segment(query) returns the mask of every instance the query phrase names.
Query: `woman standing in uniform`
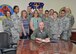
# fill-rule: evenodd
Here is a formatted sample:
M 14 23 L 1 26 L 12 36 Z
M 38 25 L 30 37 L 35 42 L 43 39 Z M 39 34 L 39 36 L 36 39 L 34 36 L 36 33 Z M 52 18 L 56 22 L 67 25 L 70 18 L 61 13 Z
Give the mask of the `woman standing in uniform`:
M 21 32 L 22 34 L 21 25 L 21 20 L 19 16 L 18 15 L 19 11 L 19 7 L 18 6 L 14 6 L 13 11 L 14 9 L 14 13 L 11 17 L 13 24 L 14 25 L 12 29 L 11 27 L 12 37 L 13 43 L 17 43 L 17 42 L 19 39 L 21 35 L 22 37 Z

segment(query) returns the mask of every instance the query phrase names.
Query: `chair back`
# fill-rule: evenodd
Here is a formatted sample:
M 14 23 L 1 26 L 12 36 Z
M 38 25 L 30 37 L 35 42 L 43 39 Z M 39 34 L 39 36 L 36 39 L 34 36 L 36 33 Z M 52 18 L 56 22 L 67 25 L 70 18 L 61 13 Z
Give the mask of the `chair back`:
M 0 48 L 8 48 L 9 46 L 9 34 L 5 32 L 1 32 L 0 35 Z

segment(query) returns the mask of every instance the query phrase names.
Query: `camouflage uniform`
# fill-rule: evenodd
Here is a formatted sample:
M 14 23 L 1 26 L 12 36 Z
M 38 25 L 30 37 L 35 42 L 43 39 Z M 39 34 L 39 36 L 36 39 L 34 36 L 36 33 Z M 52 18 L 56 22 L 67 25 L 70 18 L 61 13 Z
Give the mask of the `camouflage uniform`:
M 73 27 L 75 21 L 74 20 L 74 16 L 70 14 L 69 15 L 65 15 L 69 18 L 70 22 L 70 28 L 68 34 L 68 36 L 72 37 L 71 36 L 72 27 Z
M 27 16 L 29 21 L 30 23 L 30 21 L 33 16 L 33 15 L 34 14 L 31 13 L 27 14 Z
M 65 15 L 64 17 L 60 17 L 61 30 L 62 30 L 61 39 L 68 40 L 70 39 L 70 35 L 69 37 L 68 34 L 70 27 L 70 22 L 69 17 L 68 19 Z
M 4 19 L 3 19 L 2 23 L 4 31 L 4 32 L 8 33 L 9 37 L 8 40 L 9 38 L 10 43 L 12 42 L 11 38 L 12 40 L 11 33 L 11 29 L 13 26 L 13 24 L 11 18 L 6 18 Z
M 11 29 L 12 37 L 13 43 L 17 43 L 17 42 L 19 39 L 19 34 L 21 31 L 21 20 L 17 14 L 15 12 L 11 17 L 12 21 L 14 25 Z
M 11 18 L 6 18 L 5 20 L 4 18 L 2 22 L 4 31 L 8 33 L 10 36 L 11 34 L 11 30 L 10 30 L 13 26 L 13 24 Z
M 51 18 L 50 19 L 50 30 L 52 37 L 52 39 L 59 39 L 60 35 L 62 31 L 61 29 L 60 31 L 60 20 L 58 18 L 55 20 Z
M 50 22 L 49 17 L 47 18 L 43 17 L 45 18 L 42 18 L 42 20 L 44 23 L 45 28 L 49 31 L 50 29 Z

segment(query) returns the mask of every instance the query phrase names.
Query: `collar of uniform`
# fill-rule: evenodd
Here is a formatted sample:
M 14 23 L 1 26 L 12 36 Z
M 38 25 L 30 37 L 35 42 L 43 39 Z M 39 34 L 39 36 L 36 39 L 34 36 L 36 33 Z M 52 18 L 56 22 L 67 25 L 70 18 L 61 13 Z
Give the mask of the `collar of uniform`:
M 45 30 L 45 28 L 44 28 L 42 32 L 46 31 Z M 38 31 L 41 32 L 39 28 L 38 27 Z
M 18 14 L 14 13 L 15 16 L 19 17 Z
M 66 17 L 65 15 L 64 17 L 60 17 L 61 19 L 65 19 Z
M 11 20 L 11 18 L 9 17 L 6 18 L 9 20 Z

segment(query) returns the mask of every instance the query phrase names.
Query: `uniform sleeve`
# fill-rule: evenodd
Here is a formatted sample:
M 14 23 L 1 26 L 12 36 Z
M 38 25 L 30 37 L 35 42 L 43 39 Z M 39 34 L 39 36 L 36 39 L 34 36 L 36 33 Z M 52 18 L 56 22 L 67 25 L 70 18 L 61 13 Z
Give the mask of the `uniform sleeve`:
M 65 29 L 63 30 L 69 30 L 70 26 L 70 22 L 69 18 L 66 18 Z
M 9 28 L 10 28 L 10 26 L 6 21 L 6 19 L 5 19 L 2 21 L 3 29 L 6 30 Z
M 7 29 L 7 25 L 5 24 L 5 20 L 2 21 L 3 29 L 6 30 Z
M 74 24 L 75 20 L 74 21 L 74 16 L 71 16 L 71 28 Z
M 51 32 L 47 30 L 46 33 L 47 31 L 48 38 L 52 38 Z
M 12 15 L 11 18 L 11 20 L 14 26 L 14 20 L 15 16 Z
M 59 28 L 58 31 L 59 29 L 58 33 L 61 34 L 63 30 L 63 27 L 61 26 L 63 26 L 61 21 L 60 20 L 59 18 L 58 24 Z
M 37 30 L 36 30 L 32 33 L 31 38 L 33 40 L 37 39 L 36 38 L 36 36 Z

